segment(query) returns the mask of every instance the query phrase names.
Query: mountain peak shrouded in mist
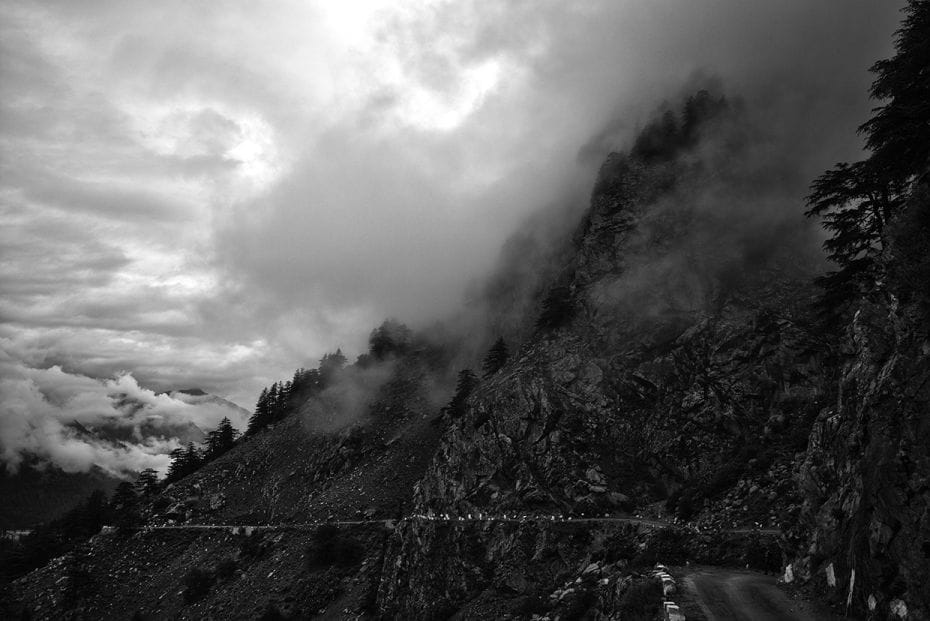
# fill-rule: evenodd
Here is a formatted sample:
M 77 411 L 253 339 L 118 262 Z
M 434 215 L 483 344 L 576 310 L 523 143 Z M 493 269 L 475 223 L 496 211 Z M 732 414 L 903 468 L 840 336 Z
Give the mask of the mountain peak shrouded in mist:
M 930 213 L 922 99 L 930 1 L 908 0 L 896 35 L 897 5 L 862 1 L 559 3 L 300 3 L 216 8 L 168 0 L 168 5 L 2 6 L 0 144 L 14 155 L 0 161 L 4 252 L 0 314 L 0 489 L 31 519 L 0 511 L 1 523 L 37 529 L 0 542 L 0 617 L 462 619 L 643 619 L 711 616 L 832 618 L 921 619 L 930 614 L 929 512 L 930 355 L 926 282 Z M 68 512 L 48 504 L 73 500 L 77 490 L 93 492 Z
M 182 393 L 183 394 L 197 397 L 198 396 L 206 396 L 208 393 L 199 388 L 190 388 L 186 389 L 182 389 L 174 392 Z
M 859 146 L 850 131 L 868 111 L 866 66 L 886 54 L 898 16 L 895 2 L 789 0 L 757 7 L 740 1 L 614 3 L 604 0 L 584 5 L 495 3 L 492 8 L 443 1 L 404 8 L 383 2 L 342 5 L 288 2 L 271 13 L 256 5 L 217 11 L 173 1 L 156 5 L 91 3 L 79 11 L 65 4 L 7 4 L 2 10 L 0 130 L 4 146 L 2 192 L 13 201 L 3 215 L 4 289 L 0 344 L 15 363 L 39 370 L 57 365 L 75 375 L 106 379 L 126 370 L 155 390 L 194 386 L 250 406 L 262 387 L 338 345 L 354 356 L 364 348 L 366 332 L 385 317 L 399 317 L 414 328 L 459 311 L 463 290 L 492 268 L 502 243 L 535 213 L 539 220 L 564 219 L 564 206 L 584 206 L 594 175 L 607 153 L 628 147 L 662 98 L 674 102 L 711 76 L 745 101 L 792 149 L 802 175 L 812 177 L 836 158 L 852 158 Z

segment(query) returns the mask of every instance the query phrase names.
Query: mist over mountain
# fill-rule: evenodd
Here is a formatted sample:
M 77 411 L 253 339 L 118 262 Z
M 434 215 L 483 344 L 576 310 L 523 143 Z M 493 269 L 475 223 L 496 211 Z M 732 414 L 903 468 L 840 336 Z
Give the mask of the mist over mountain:
M 930 259 L 929 2 L 788 2 L 762 6 L 733 2 L 426 4 L 406 8 L 378 0 L 351 7 L 286 3 L 269 7 L 8 6 L 1 69 L 16 96 L 2 103 L 3 184 L 10 250 L 1 275 L 13 294 L 0 304 L 0 457 L 9 496 L 43 520 L 3 514 L 4 524 L 36 528 L 0 540 L 0 616 L 116 618 L 575 619 L 789 618 L 922 619 L 928 616 L 930 341 Z M 51 512 L 24 488 L 96 489 L 67 511 Z M 81 153 L 81 168 L 61 155 Z
M 6 471 L 15 473 L 23 459 L 35 459 L 68 473 L 87 472 L 94 467 L 118 478 L 150 467 L 163 472 L 167 469 L 171 450 L 188 441 L 201 441 L 206 431 L 214 429 L 225 416 L 243 429 L 250 413 L 237 405 L 213 395 L 180 392 L 158 393 L 140 386 L 132 375 L 126 374 L 103 380 L 67 372 L 56 366 L 45 369 L 28 368 L 9 358 L 0 362 L 3 377 L 0 395 L 0 447 Z
M 887 54 L 898 15 L 894 4 L 855 1 L 812 4 L 798 0 L 757 8 L 741 2 L 688 3 L 496 4 L 436 2 L 410 9 L 379 1 L 343 10 L 328 3 L 220 10 L 194 6 L 91 3 L 79 11 L 66 5 L 14 4 L 3 8 L 3 186 L 11 201 L 5 210 L 2 343 L 5 353 L 31 369 L 59 366 L 74 374 L 106 379 L 126 371 L 157 392 L 191 384 L 250 407 L 262 387 L 340 346 L 352 356 L 363 351 L 365 333 L 388 316 L 418 327 L 460 310 L 464 289 L 485 279 L 504 241 L 540 210 L 568 223 L 563 207 L 581 212 L 603 156 L 629 143 L 663 99 L 676 102 L 707 74 L 725 85 L 717 90 L 742 98 L 783 146 L 793 142 L 797 169 L 809 178 L 838 158 L 852 157 L 860 147 L 852 130 L 868 111 L 866 66 Z

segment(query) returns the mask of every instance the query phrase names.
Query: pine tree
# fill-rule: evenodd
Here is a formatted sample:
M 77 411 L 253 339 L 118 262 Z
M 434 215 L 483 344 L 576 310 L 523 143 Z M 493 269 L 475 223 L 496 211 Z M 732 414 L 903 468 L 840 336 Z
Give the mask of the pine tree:
M 324 388 L 330 386 L 336 377 L 342 370 L 346 362 L 346 357 L 342 354 L 341 349 L 337 349 L 336 352 L 325 354 L 320 361 L 319 372 L 321 387 Z
M 453 397 L 445 408 L 443 408 L 443 412 L 454 418 L 460 418 L 465 412 L 465 407 L 467 399 L 480 382 L 477 376 L 469 369 L 463 369 L 458 375 L 456 389 Z
M 870 159 L 889 176 L 901 182 L 907 182 L 926 174 L 930 165 L 930 54 L 930 3 L 925 0 L 910 0 L 903 11 L 905 16 L 895 38 L 895 56 L 877 62 L 869 69 L 877 76 L 870 88 L 871 98 L 885 103 L 875 109 L 873 116 L 860 127 L 859 131 L 866 136 L 866 146 L 873 151 Z
M 292 391 L 295 395 L 300 392 L 305 388 L 307 377 L 307 370 L 303 368 L 298 368 L 295 372 L 291 381 Z
M 148 468 L 140 472 L 135 484 L 135 490 L 138 495 L 147 497 L 158 493 L 159 489 L 159 481 L 157 472 L 153 468 Z
M 186 448 L 184 456 L 186 470 L 185 475 L 189 474 L 196 470 L 201 464 L 201 454 L 193 442 L 189 442 Z
M 269 414 L 269 393 L 268 388 L 263 388 L 258 400 L 253 414 L 248 423 L 246 434 L 251 435 L 263 428 L 268 424 Z
M 695 95 L 689 96 L 684 105 L 682 113 L 681 142 L 683 146 L 693 146 L 699 141 L 701 128 L 712 120 L 725 114 L 730 108 L 729 104 L 725 97 L 721 96 L 717 99 L 706 90 L 700 90 Z
M 484 378 L 488 378 L 493 375 L 505 365 L 509 357 L 509 351 L 503 337 L 499 337 L 491 348 L 483 361 L 482 368 Z
M 679 145 L 680 137 L 677 120 L 673 112 L 667 109 L 662 116 L 645 127 L 636 138 L 631 154 L 635 157 L 644 161 L 652 161 L 666 159 L 673 157 Z
M 234 446 L 238 433 L 232 426 L 230 420 L 225 416 L 221 421 L 216 430 L 212 431 L 208 434 L 206 444 L 207 446 L 205 459 L 210 460 L 215 459 L 227 452 Z
M 280 395 L 280 386 L 279 382 L 274 382 L 272 385 L 268 395 L 269 405 L 269 422 L 273 421 L 276 417 L 281 404 Z
M 136 486 L 132 483 L 124 481 L 116 489 L 110 502 L 114 525 L 125 528 L 136 526 L 139 522 L 138 504 L 139 500 L 136 490 Z
M 292 391 L 296 394 L 302 394 L 307 393 L 312 394 L 320 391 L 320 374 L 318 369 L 301 369 L 299 378 L 295 376 L 292 387 Z
M 930 78 L 927 74 L 930 57 L 930 3 L 925 0 L 910 0 L 905 10 L 905 19 L 896 36 L 895 57 L 877 62 L 871 69 L 877 76 L 870 90 L 871 97 L 885 102 L 858 130 L 866 136 L 866 145 L 871 151 L 869 158 L 852 164 L 840 163 L 813 181 L 806 216 L 822 218 L 824 227 L 832 235 L 824 244 L 827 255 L 839 268 L 818 280 L 825 292 L 820 304 L 826 313 L 834 318 L 842 316 L 854 298 L 873 292 L 876 284 L 885 281 L 878 259 L 887 248 L 890 223 L 900 214 L 917 181 L 926 174 L 930 163 Z
M 192 441 L 184 448 L 179 448 L 174 450 L 169 454 L 172 458 L 165 481 L 169 483 L 176 481 L 190 474 L 198 469 L 202 462 L 202 456 Z
M 231 422 L 228 417 L 224 417 L 221 421 L 218 430 L 220 438 L 220 445 L 224 453 L 234 447 L 234 445 L 239 435 L 239 431 L 232 427 Z
M 293 390 L 293 384 L 289 379 L 288 381 L 281 383 L 279 389 L 279 404 L 277 414 L 277 419 L 280 420 L 285 416 L 290 406 L 290 401 Z
M 138 500 L 135 486 L 131 482 L 123 481 L 117 487 L 111 500 L 111 504 L 114 509 L 120 510 L 135 506 Z
M 182 448 L 176 448 L 170 452 L 171 461 L 165 479 L 166 483 L 170 483 L 176 481 L 185 476 L 185 450 Z
M 381 361 L 393 355 L 400 355 L 406 352 L 409 348 L 412 337 L 412 333 L 407 326 L 393 319 L 387 319 L 377 328 L 372 331 L 369 338 L 369 353 L 376 360 Z

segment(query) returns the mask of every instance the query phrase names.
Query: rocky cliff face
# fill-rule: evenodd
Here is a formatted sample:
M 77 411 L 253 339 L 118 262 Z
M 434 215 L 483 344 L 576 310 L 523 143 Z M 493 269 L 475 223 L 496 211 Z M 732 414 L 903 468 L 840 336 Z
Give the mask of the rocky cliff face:
M 809 428 L 830 390 L 822 372 L 822 357 L 807 309 L 812 292 L 804 264 L 790 245 L 775 247 L 751 264 L 732 254 L 732 238 L 725 230 L 713 241 L 711 224 L 695 199 L 709 171 L 682 158 L 650 163 L 614 153 L 603 168 L 587 215 L 575 235 L 570 262 L 553 284 L 570 291 L 575 314 L 558 329 L 538 331 L 503 370 L 485 381 L 471 397 L 465 416 L 453 422 L 416 492 L 417 511 L 458 515 L 524 513 L 585 515 L 615 513 L 662 502 L 685 517 L 719 522 L 723 516 L 738 522 L 793 520 L 800 504 L 789 474 L 804 452 Z M 379 597 L 386 611 L 394 615 L 439 615 L 477 601 L 529 596 L 564 577 L 565 568 L 589 559 L 595 549 L 534 526 L 447 527 L 428 523 L 407 525 L 397 536 Z
M 728 207 L 705 205 L 717 181 L 739 188 L 746 170 L 733 172 L 726 158 L 706 154 L 696 159 L 685 154 L 655 162 L 613 153 L 604 164 L 588 210 L 575 235 L 564 267 L 548 284 L 571 292 L 572 317 L 555 330 L 537 330 L 508 365 L 477 388 L 462 419 L 453 422 L 415 494 L 418 512 L 459 515 L 520 513 L 598 515 L 662 504 L 671 514 L 709 526 L 767 525 L 782 528 L 784 560 L 804 585 L 826 592 L 836 608 L 876 618 L 929 616 L 930 578 L 930 349 L 925 296 L 908 295 L 926 270 L 928 200 L 911 207 L 917 221 L 888 253 L 886 296 L 860 304 L 845 335 L 830 337 L 812 311 L 811 274 L 818 270 L 789 235 L 759 236 L 759 229 L 721 226 L 715 218 Z M 384 611 L 397 616 L 475 610 L 476 602 L 519 601 L 564 579 L 569 567 L 597 558 L 598 545 L 527 526 L 443 527 L 428 523 L 406 525 L 396 536 L 379 597 Z
M 813 428 L 800 479 L 807 497 L 803 527 L 809 535 L 807 550 L 801 550 L 795 566 L 802 577 L 825 590 L 836 603 L 882 618 L 907 615 L 907 619 L 930 617 L 930 410 L 930 336 L 925 309 L 920 306 L 925 294 L 909 295 L 906 303 L 901 300 L 902 291 L 892 285 L 877 299 L 860 303 L 849 326 L 836 401 L 820 413 Z M 883 266 L 894 277 L 900 255 L 888 252 Z M 930 211 L 925 192 L 919 195 L 911 210 Z M 914 269 L 922 258 L 903 266 L 907 271 Z
M 162 618 L 257 617 L 266 603 L 290 614 L 409 619 L 484 618 L 627 618 L 650 614 L 651 583 L 643 569 L 657 561 L 760 562 L 770 570 L 790 565 L 793 578 L 826 594 L 833 605 L 876 618 L 927 618 L 930 560 L 930 348 L 927 295 L 914 295 L 930 276 L 930 201 L 915 201 L 911 211 L 918 225 L 897 236 L 884 261 L 888 284 L 876 298 L 860 302 L 845 335 L 825 332 L 813 309 L 816 246 L 780 212 L 778 189 L 763 185 L 779 175 L 752 168 L 759 159 L 739 140 L 739 118 L 708 118 L 714 139 L 607 157 L 581 223 L 533 276 L 517 271 L 538 289 L 512 296 L 489 322 L 525 337 L 504 367 L 477 385 L 461 415 L 438 417 L 434 380 L 450 371 L 430 356 L 411 352 L 398 362 L 355 424 L 343 425 L 340 408 L 308 403 L 302 409 L 171 487 L 145 509 L 151 524 L 169 517 L 182 523 L 291 524 L 332 516 L 343 519 L 408 515 L 583 517 L 643 513 L 688 521 L 719 534 L 698 536 L 674 530 L 647 533 L 635 525 L 534 519 L 502 521 L 418 519 L 360 526 L 351 562 L 322 569 L 312 564 L 313 533 L 286 527 L 249 540 L 226 532 L 152 532 L 93 540 L 72 559 L 61 559 L 13 585 L 18 604 L 41 606 L 41 618 L 57 618 L 72 577 L 91 576 L 96 588 L 79 603 L 94 618 L 118 618 L 130 606 Z M 185 604 L 176 575 L 225 560 L 238 562 L 234 577 L 215 582 L 212 593 Z M 720 528 L 779 528 L 780 547 L 762 547 L 751 537 L 748 554 L 736 553 Z M 729 550 L 705 552 L 712 540 Z

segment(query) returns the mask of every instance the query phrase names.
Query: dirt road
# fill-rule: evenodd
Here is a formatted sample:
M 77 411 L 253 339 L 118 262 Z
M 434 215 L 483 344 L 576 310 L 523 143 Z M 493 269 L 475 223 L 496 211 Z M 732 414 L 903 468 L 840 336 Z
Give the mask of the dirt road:
M 680 583 L 684 589 L 680 596 L 683 603 L 700 609 L 707 621 L 834 621 L 841 618 L 833 615 L 808 602 L 792 598 L 777 586 L 775 577 L 753 572 L 706 567 L 688 569 L 681 574 Z
M 624 523 L 659 529 L 666 528 L 690 528 L 688 525 L 657 519 L 618 516 L 608 517 L 568 517 L 551 515 L 532 515 L 521 517 L 483 516 L 428 517 L 417 515 L 394 519 L 322 520 L 304 523 L 291 523 L 244 525 L 224 524 L 179 524 L 138 527 L 138 530 L 227 530 L 247 528 L 253 531 L 314 529 L 323 524 L 340 525 L 364 525 L 379 524 L 390 528 L 400 521 L 434 521 L 455 523 L 466 522 L 477 522 L 484 523 L 493 522 L 506 523 L 547 522 L 572 523 Z M 771 528 L 731 528 L 718 531 L 729 534 L 745 534 L 754 533 L 762 535 L 777 535 L 781 531 Z

